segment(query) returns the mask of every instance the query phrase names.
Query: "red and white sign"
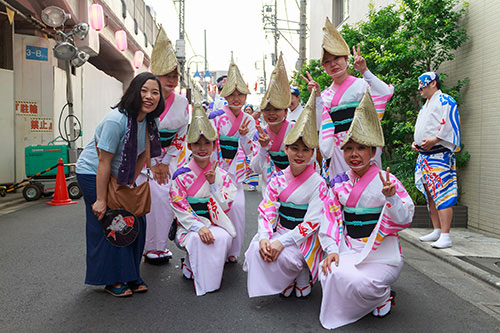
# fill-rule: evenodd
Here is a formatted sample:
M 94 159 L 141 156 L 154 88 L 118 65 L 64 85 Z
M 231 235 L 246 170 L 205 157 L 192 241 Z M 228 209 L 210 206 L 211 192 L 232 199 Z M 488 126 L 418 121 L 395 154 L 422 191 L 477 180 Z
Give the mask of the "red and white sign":
M 17 115 L 30 116 L 36 116 L 40 114 L 40 111 L 38 102 L 30 101 L 16 101 L 15 106 L 15 112 Z
M 30 121 L 30 126 L 31 132 L 52 132 L 53 128 L 53 119 L 51 118 L 37 117 L 36 118 L 32 118 L 28 121 Z

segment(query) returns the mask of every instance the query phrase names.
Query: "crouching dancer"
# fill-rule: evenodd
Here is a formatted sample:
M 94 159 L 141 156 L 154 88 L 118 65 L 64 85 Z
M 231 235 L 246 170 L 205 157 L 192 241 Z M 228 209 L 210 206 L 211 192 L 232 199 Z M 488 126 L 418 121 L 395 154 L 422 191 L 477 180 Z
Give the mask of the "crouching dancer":
M 277 172 L 271 177 L 259 208 L 258 233 L 252 241 L 245 255 L 244 270 L 248 272 L 247 284 L 249 296 L 253 297 L 280 294 L 286 297 L 290 296 L 294 289 L 297 297 L 305 297 L 311 293 L 312 283 L 317 279 L 319 264 L 323 253 L 320 246 L 318 236 L 320 218 L 323 214 L 324 201 L 326 201 L 328 192 L 326 183 L 313 167 L 315 149 L 318 145 L 315 114 L 315 95 L 313 92 L 309 101 L 293 128 L 285 138 L 285 149 L 290 165 L 285 169 Z
M 226 214 L 236 193 L 236 189 L 227 173 L 209 160 L 215 147 L 215 142 L 217 134 L 200 104 L 194 106 L 191 124 L 188 131 L 187 138 L 188 146 L 192 153 L 192 160 L 186 165 L 180 168 L 174 173 L 172 185 L 170 191 L 170 200 L 177 222 L 176 243 L 187 252 L 182 269 L 185 277 L 194 280 L 196 294 L 200 296 L 219 289 L 222 278 L 224 265 L 230 249 L 232 241 L 236 234 L 234 226 Z
M 382 172 L 373 160 L 376 152 L 376 147 L 384 147 L 384 141 L 382 129 L 372 100 L 368 91 L 355 111 L 353 121 L 341 147 L 344 153 L 344 160 L 351 169 L 334 177 L 331 182 L 331 194 L 321 224 L 319 236 L 322 247 L 328 255 L 321 265 L 320 279 L 323 290 L 320 318 L 321 324 L 328 329 L 333 329 L 356 321 L 371 312 L 375 316 L 384 316 L 388 314 L 394 301 L 394 293 L 391 293 L 391 285 L 397 280 L 403 265 L 400 250 L 398 232 L 410 225 L 413 216 L 414 205 L 403 186 L 389 171 Z

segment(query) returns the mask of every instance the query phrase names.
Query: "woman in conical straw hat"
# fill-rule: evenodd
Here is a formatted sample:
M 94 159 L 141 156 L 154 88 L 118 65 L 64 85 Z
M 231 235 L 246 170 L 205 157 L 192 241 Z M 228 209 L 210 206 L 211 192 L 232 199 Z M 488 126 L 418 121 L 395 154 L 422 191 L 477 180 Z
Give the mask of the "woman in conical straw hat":
M 167 246 L 168 234 L 173 218 L 173 213 L 168 200 L 168 194 L 171 183 L 170 176 L 176 169 L 184 163 L 185 157 L 185 139 L 189 120 L 188 113 L 188 102 L 186 98 L 173 92 L 178 84 L 180 73 L 180 66 L 176 58 L 174 49 L 164 30 L 161 27 L 153 48 L 151 60 L 151 72 L 158 77 L 162 85 L 162 90 L 165 101 L 164 111 L 160 116 L 160 123 L 159 130 L 161 139 L 162 151 L 161 156 L 152 159 L 151 162 L 154 181 L 150 181 L 151 199 L 151 211 L 146 217 L 148 222 L 146 229 L 145 259 L 147 263 L 158 264 L 168 262 L 172 255 Z M 144 169 L 138 180 L 138 184 L 147 180 L 147 170 Z
M 376 148 L 385 146 L 382 129 L 375 106 L 368 91 L 355 111 L 353 120 L 341 146 L 345 162 L 351 169 L 334 177 L 330 183 L 331 193 L 325 207 L 326 214 L 322 217 L 319 236 L 322 247 L 328 255 L 321 264 L 320 280 L 323 290 L 320 318 L 321 324 L 329 330 L 354 322 L 370 313 L 382 317 L 388 314 L 394 301 L 395 294 L 391 291 L 391 285 L 397 280 L 403 265 L 400 250 L 398 232 L 408 227 L 412 221 L 414 210 L 414 204 L 400 181 L 387 170 L 382 172 L 374 160 Z
M 247 168 L 245 157 L 252 153 L 252 139 L 255 134 L 255 121 L 252 116 L 241 110 L 245 104 L 247 96 L 250 92 L 239 70 L 232 57 L 228 72 L 227 79 L 221 92 L 221 97 L 225 98 L 229 105 L 223 105 L 221 109 L 211 112 L 209 118 L 216 129 L 218 134 L 216 157 L 218 160 L 218 165 L 230 174 L 237 189 L 237 193 L 228 215 L 235 225 L 236 233 L 228 258 L 228 262 L 235 263 L 240 253 L 244 238 L 245 224 L 245 196 L 242 184 L 246 176 Z
M 317 279 L 322 252 L 318 237 L 320 219 L 323 214 L 324 202 L 328 201 L 328 188 L 324 179 L 314 169 L 315 149 L 318 145 L 318 136 L 316 128 L 315 105 L 315 96 L 312 95 L 293 128 L 284 139 L 285 151 L 289 160 L 289 165 L 286 169 L 276 172 L 269 181 L 261 203 L 259 206 L 258 231 L 245 254 L 244 270 L 248 272 L 247 283 L 249 297 L 253 297 L 280 294 L 288 298 L 294 290 L 297 297 L 306 297 L 312 292 L 312 285 Z
M 188 252 L 183 262 L 183 273 L 186 278 L 194 280 L 196 294 L 200 296 L 220 288 L 224 267 L 233 239 L 236 235 L 234 225 L 225 213 L 229 208 L 236 193 L 236 187 L 232 184 L 231 176 L 225 171 L 217 167 L 217 163 L 209 160 L 216 147 L 217 133 L 208 119 L 202 106 L 197 103 L 193 109 L 192 121 L 187 134 L 187 143 L 193 157 L 190 162 L 177 170 L 172 177 L 172 185 L 170 189 L 170 200 L 177 222 L 176 243 L 183 249 Z
M 386 104 L 393 95 L 394 88 L 378 79 L 367 67 L 365 59 L 361 56 L 359 43 L 356 50 L 353 45 L 354 68 L 362 74 L 362 78 L 357 78 L 348 74 L 349 58 L 350 52 L 347 44 L 327 17 L 323 30 L 323 35 L 321 63 L 327 74 L 331 76 L 333 81 L 331 85 L 321 93 L 323 108 L 321 118 L 320 137 L 320 150 L 324 160 L 323 167 L 323 175 L 326 179 L 330 179 L 337 174 L 350 169 L 344 160 L 340 146 L 351 123 L 355 107 L 359 104 L 366 90 L 370 91 L 380 120 L 383 116 Z M 319 96 L 319 84 L 307 73 L 307 77 L 301 77 L 308 82 L 308 90 L 317 87 Z M 380 148 L 376 155 L 376 161 L 381 167 Z
M 264 119 L 268 125 L 264 128 L 257 124 L 257 131 L 253 139 L 254 146 L 252 159 L 250 163 L 250 168 L 257 173 L 263 175 L 263 181 L 262 192 L 264 193 L 268 179 L 277 171 L 285 169 L 289 164 L 288 158 L 284 150 L 285 146 L 284 139 L 293 127 L 293 123 L 286 120 L 287 110 L 290 103 L 290 87 L 282 55 L 281 53 L 270 79 L 269 86 L 261 102 L 261 108 Z

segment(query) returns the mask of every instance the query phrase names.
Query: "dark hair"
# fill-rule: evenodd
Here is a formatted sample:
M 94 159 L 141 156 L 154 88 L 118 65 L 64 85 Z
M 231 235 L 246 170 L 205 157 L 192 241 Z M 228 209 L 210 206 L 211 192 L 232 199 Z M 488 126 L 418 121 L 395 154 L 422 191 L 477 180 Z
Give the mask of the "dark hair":
M 435 80 L 436 82 L 436 87 L 437 89 L 441 89 L 441 82 L 438 76 Z
M 222 90 L 224 85 L 224 79 L 228 78 L 227 77 L 227 75 L 223 75 L 217 79 L 216 84 L 218 92 L 219 94 Z
M 160 93 L 160 99 L 157 106 L 155 110 L 147 115 L 146 118 L 149 122 L 158 117 L 159 117 L 164 110 L 164 97 L 163 99 L 161 84 L 159 80 L 156 76 L 149 72 L 143 72 L 134 77 L 134 78 L 130 83 L 127 89 L 123 95 L 119 103 L 112 108 L 118 108 L 120 112 L 131 116 L 136 119 L 140 111 L 142 106 L 141 89 L 144 84 L 149 80 L 155 80 L 158 84 L 159 89 Z

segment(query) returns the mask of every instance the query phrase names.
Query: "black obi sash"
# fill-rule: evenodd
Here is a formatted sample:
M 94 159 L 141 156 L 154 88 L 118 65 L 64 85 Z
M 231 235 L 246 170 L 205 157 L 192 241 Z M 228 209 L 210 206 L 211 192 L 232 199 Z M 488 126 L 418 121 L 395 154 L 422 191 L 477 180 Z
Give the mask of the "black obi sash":
M 198 216 L 202 216 L 210 220 L 210 216 L 208 208 L 209 197 L 205 198 L 192 197 L 188 196 L 186 198 L 191 207 L 195 212 Z
M 159 130 L 161 146 L 163 148 L 168 148 L 171 144 L 177 132 L 177 129 L 172 129 L 174 130 L 168 129 L 161 129 Z
M 232 160 L 235 157 L 238 150 L 239 142 L 239 138 L 237 137 L 220 135 L 219 140 L 222 156 L 224 159 L 228 159 Z
M 289 166 L 289 162 L 288 157 L 285 152 L 281 151 L 277 151 L 277 152 L 269 150 L 269 154 L 271 159 L 278 169 L 282 170 L 287 168 Z
M 334 130 L 335 134 L 341 132 L 348 131 L 353 120 L 354 114 L 356 108 L 361 102 L 352 102 L 345 104 L 341 105 L 331 108 L 329 114 L 332 120 L 334 126 Z
M 279 215 L 279 224 L 283 227 L 290 230 L 294 229 L 297 225 L 303 222 L 304 218 L 308 208 L 308 204 L 296 204 L 289 202 L 284 202 L 280 200 Z
M 346 227 L 346 234 L 353 238 L 364 238 L 370 236 L 378 221 L 382 210 L 383 206 L 379 207 L 369 208 L 359 208 L 347 207 L 345 206 L 343 210 L 344 212 L 344 224 Z

